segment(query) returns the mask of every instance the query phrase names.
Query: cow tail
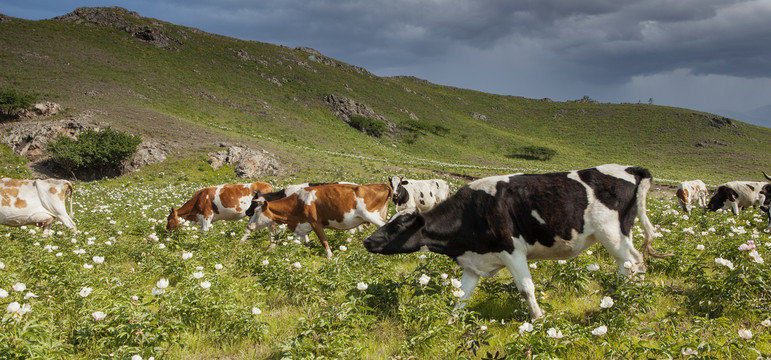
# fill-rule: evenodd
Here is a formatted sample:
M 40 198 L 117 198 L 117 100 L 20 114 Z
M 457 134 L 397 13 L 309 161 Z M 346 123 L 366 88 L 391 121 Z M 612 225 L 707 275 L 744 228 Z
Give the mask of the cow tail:
M 652 247 L 652 242 L 655 236 L 655 229 L 651 222 L 647 216 L 646 204 L 647 200 L 647 194 L 651 186 L 652 178 L 648 172 L 647 177 L 642 177 L 639 182 L 637 188 L 636 201 L 637 213 L 643 229 L 644 235 L 644 251 L 653 258 L 665 258 L 675 255 L 671 253 L 663 253 L 657 250 Z
M 69 214 L 68 214 L 70 218 L 73 218 L 73 212 L 72 208 L 74 200 L 74 189 L 71 183 L 67 181 L 68 190 L 67 188 L 68 193 L 66 197 L 68 197 L 70 202 L 69 207 Z

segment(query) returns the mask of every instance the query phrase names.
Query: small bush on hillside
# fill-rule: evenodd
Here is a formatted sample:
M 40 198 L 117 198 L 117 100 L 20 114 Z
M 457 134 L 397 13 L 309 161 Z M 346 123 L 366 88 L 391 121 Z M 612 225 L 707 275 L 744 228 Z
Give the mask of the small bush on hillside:
M 413 132 L 424 133 L 431 133 L 435 135 L 441 136 L 447 134 L 449 131 L 449 129 L 440 125 L 435 125 L 422 122 L 414 120 L 407 120 L 404 124 L 404 128 L 409 131 Z
M 543 146 L 531 145 L 533 146 L 524 146 L 517 149 L 515 151 L 511 156 L 512 157 L 525 158 L 523 159 L 536 160 L 547 161 L 552 159 L 557 154 L 556 150 Z
M 74 176 L 81 175 L 93 175 L 97 174 L 101 176 L 115 172 L 122 162 L 135 153 L 141 141 L 141 137 L 114 130 L 110 126 L 100 131 L 88 130 L 80 134 L 76 141 L 66 136 L 60 136 L 48 143 L 47 147 L 54 162 Z
M 4 89 L 0 91 L 0 114 L 4 117 L 15 117 L 20 111 L 30 107 L 35 102 L 35 96 L 28 94 L 21 94 L 12 89 Z
M 371 136 L 380 137 L 386 132 L 387 128 L 386 124 L 383 122 L 378 120 L 372 119 L 357 115 L 351 115 L 349 125 Z

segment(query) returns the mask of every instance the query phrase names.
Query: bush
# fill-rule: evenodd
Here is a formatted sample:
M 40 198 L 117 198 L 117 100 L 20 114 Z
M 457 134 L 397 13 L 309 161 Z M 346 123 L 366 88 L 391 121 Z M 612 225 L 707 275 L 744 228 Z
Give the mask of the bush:
M 438 136 L 442 136 L 448 133 L 449 129 L 443 126 L 439 125 L 434 125 L 414 120 L 408 120 L 404 122 L 404 128 L 410 132 L 425 133 L 431 133 Z
M 96 174 L 103 175 L 115 172 L 122 162 L 127 159 L 136 152 L 138 146 L 141 141 L 140 137 L 114 130 L 108 126 L 100 131 L 88 130 L 80 134 L 76 141 L 66 136 L 59 136 L 46 145 L 55 163 L 74 176 L 86 174 Z
M 556 150 L 543 146 L 532 145 L 534 146 L 524 146 L 516 150 L 514 154 L 510 157 L 517 157 L 531 160 L 535 160 L 548 161 L 557 154 Z
M 35 102 L 35 97 L 28 94 L 21 94 L 11 89 L 0 90 L 0 114 L 4 115 L 7 117 L 14 117 L 22 110 L 30 107 Z
M 371 136 L 380 137 L 386 132 L 387 128 L 386 124 L 383 122 L 378 120 L 372 119 L 357 115 L 351 115 L 349 125 Z

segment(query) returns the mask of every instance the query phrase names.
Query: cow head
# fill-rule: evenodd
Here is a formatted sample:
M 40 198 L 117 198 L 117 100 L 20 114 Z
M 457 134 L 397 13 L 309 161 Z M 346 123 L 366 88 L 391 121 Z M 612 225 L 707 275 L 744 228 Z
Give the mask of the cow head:
M 170 211 L 170 212 L 167 218 L 167 228 L 166 226 L 167 231 L 177 229 L 180 225 L 181 227 L 181 222 L 176 210 L 172 207 L 171 206 Z
M 402 186 L 410 183 L 400 177 L 396 176 L 397 177 L 389 177 L 389 182 L 393 190 L 393 201 L 395 205 L 401 205 L 406 203 L 409 199 L 409 192 Z
M 261 203 L 265 201 L 262 192 L 258 190 L 254 194 L 251 203 L 249 207 L 246 211 L 245 214 L 250 217 L 253 216 L 256 209 L 261 206 Z
M 738 198 L 738 194 L 735 190 L 730 188 L 726 186 L 719 186 L 715 191 L 713 196 L 707 205 L 707 209 L 712 211 L 716 211 L 719 209 L 726 209 L 730 208 L 730 202 L 734 201 Z
M 269 216 L 271 212 L 269 207 L 269 202 L 265 200 L 262 196 L 255 195 L 253 199 L 252 203 L 246 213 L 250 218 L 247 228 L 252 231 L 269 227 L 271 225 L 275 223 Z
M 370 252 L 388 255 L 388 254 L 409 253 L 420 250 L 423 245 L 423 239 L 422 230 L 425 224 L 425 219 L 421 214 L 415 213 L 407 213 L 394 216 L 390 221 L 366 238 L 363 243 L 366 249 Z

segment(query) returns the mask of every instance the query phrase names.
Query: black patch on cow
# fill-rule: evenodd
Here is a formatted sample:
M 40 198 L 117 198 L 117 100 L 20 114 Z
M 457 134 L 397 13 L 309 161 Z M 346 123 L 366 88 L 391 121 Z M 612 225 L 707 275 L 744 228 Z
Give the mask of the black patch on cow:
M 755 189 L 752 185 L 748 184 L 745 184 L 745 186 L 746 186 L 751 190 L 749 191 L 754 191 Z
M 541 175 L 518 175 L 510 177 L 509 182 L 497 182 L 495 197 L 482 190 L 474 190 L 466 186 L 462 188 L 454 195 L 437 206 L 434 210 L 424 213 L 427 225 L 423 231 L 428 238 L 447 241 L 438 251 L 429 244 L 429 249 L 455 258 L 468 251 L 483 253 L 506 251 L 513 252 L 514 248 L 512 237 L 523 237 L 527 243 L 532 244 L 538 242 L 548 247 L 553 245 L 555 236 L 570 240 L 573 231 L 583 232 L 583 215 L 588 203 L 585 187 L 576 181 L 567 178 L 567 172 Z M 546 224 L 541 224 L 532 214 L 534 210 Z
M 425 197 L 423 192 L 420 192 L 420 197 L 423 198 Z
M 738 197 L 738 193 L 734 190 L 729 187 L 724 185 L 720 185 L 715 191 L 713 196 L 708 203 L 707 208 L 712 211 L 716 211 L 719 209 L 723 208 L 727 201 L 735 201 Z
M 281 199 L 286 197 L 286 193 L 285 189 L 281 189 L 281 190 L 269 193 L 262 193 L 258 190 L 254 195 L 252 201 L 249 207 L 246 211 L 245 214 L 250 217 L 253 216 L 254 212 L 256 209 L 257 204 L 255 201 L 262 197 L 266 201 L 273 201 Z
M 622 234 L 629 235 L 635 219 L 637 215 L 636 200 L 637 187 L 641 178 L 646 174 L 639 174 L 628 171 L 633 168 L 627 169 L 627 172 L 635 175 L 637 183 L 633 184 L 627 181 L 601 172 L 595 168 L 578 171 L 579 178 L 593 190 L 595 196 L 602 204 L 618 213 Z M 650 178 L 650 173 L 644 169 L 639 169 L 645 171 Z
M 402 205 L 408 202 L 409 200 L 409 194 L 407 190 L 403 187 L 400 184 L 394 191 L 393 201 L 395 205 Z
M 434 197 L 433 192 L 429 192 L 429 197 Z
M 425 205 L 425 201 L 422 199 L 420 200 L 419 201 L 421 205 Z

